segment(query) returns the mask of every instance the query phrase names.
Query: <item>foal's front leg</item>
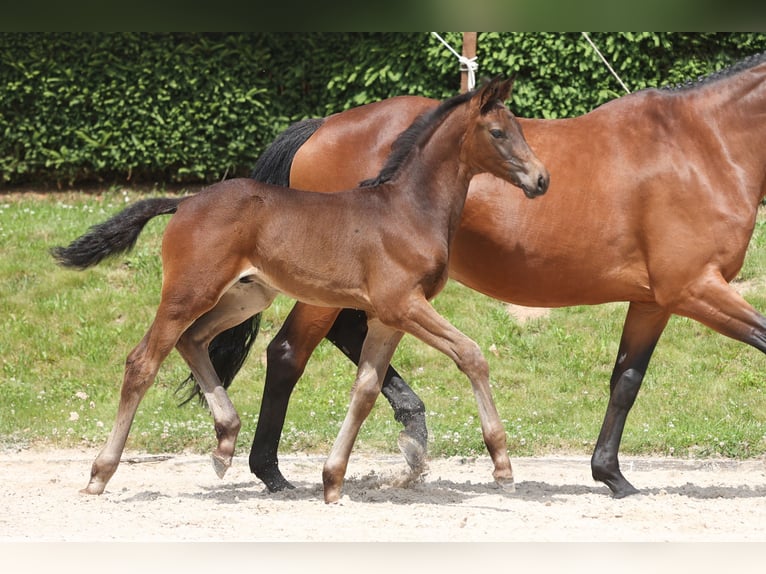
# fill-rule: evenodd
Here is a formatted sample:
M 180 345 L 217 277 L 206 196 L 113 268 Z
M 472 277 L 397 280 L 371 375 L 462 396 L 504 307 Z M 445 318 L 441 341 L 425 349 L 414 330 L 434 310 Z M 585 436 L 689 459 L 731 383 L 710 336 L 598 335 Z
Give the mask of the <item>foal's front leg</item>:
M 341 428 L 323 468 L 324 499 L 326 503 L 336 502 L 340 499 L 343 482 L 352 448 L 362 424 L 369 414 L 381 390 L 383 380 L 393 354 L 403 335 L 402 332 L 386 326 L 376 319 L 369 319 L 368 330 L 361 353 L 356 380 L 353 386 L 349 408 Z
M 438 314 L 427 300 L 419 298 L 412 298 L 406 307 L 409 314 L 394 321 L 400 329 L 413 335 L 451 358 L 457 366 L 470 380 L 478 407 L 484 441 L 494 465 L 493 476 L 498 485 L 508 492 L 513 492 L 515 488 L 511 464 L 507 449 L 506 433 L 497 411 L 491 392 L 489 381 L 489 367 L 478 345 Z

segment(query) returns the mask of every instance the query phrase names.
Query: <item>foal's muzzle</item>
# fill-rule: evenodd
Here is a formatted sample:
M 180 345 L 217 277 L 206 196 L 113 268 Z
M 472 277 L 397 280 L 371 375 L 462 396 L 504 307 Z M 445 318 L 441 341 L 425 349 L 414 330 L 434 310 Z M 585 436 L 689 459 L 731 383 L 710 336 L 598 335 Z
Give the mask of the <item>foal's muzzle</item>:
M 520 186 L 526 197 L 531 199 L 545 194 L 548 188 L 550 180 L 550 176 L 548 172 L 545 168 L 541 168 L 541 169 L 524 175 L 523 180 L 528 180 L 522 182 Z

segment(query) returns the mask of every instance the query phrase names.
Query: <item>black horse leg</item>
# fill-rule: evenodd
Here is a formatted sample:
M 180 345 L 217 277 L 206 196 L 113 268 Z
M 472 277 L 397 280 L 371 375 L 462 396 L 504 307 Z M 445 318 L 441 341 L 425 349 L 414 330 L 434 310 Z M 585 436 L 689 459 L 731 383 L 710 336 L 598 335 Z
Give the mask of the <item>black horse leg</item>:
M 293 487 L 283 476 L 278 465 L 278 448 L 291 394 L 303 372 L 310 357 L 316 347 L 326 335 L 337 315 L 337 311 L 313 307 L 297 303 L 293 308 L 277 334 L 267 347 L 267 365 L 265 383 L 258 421 L 249 457 L 249 465 L 252 473 L 262 480 L 270 491 L 274 492 Z
M 425 418 L 425 406 L 423 402 L 391 366 L 388 367 L 382 387 L 382 393 L 393 408 L 395 419 L 403 425 L 405 429 L 399 434 L 398 444 L 413 473 L 420 474 L 425 469 L 427 446 L 427 430 Z M 339 315 L 326 337 L 352 361 L 358 364 L 367 329 L 367 317 L 363 311 L 344 309 Z
M 359 359 L 361 348 L 366 332 L 366 316 L 363 312 L 351 311 L 341 311 L 339 316 L 325 310 L 297 304 L 288 316 L 279 332 L 268 346 L 266 377 L 259 417 L 249 457 L 249 465 L 252 472 L 273 492 L 293 487 L 280 471 L 278 461 L 278 448 L 291 394 L 300 377 L 311 354 L 323 337 L 328 338 L 356 363 Z M 425 467 L 427 435 L 425 420 L 425 405 L 392 368 L 388 368 L 382 391 L 394 408 L 396 420 L 406 426 L 399 437 L 399 445 L 413 473 L 421 473 Z
M 610 396 L 606 414 L 591 461 L 592 475 L 595 480 L 603 482 L 609 487 L 615 498 L 622 498 L 638 492 L 636 488 L 626 480 L 619 468 L 618 452 L 627 417 L 640 389 L 647 367 L 660 336 L 668 322 L 669 314 L 656 305 L 631 303 L 626 318 L 618 354 L 610 384 Z

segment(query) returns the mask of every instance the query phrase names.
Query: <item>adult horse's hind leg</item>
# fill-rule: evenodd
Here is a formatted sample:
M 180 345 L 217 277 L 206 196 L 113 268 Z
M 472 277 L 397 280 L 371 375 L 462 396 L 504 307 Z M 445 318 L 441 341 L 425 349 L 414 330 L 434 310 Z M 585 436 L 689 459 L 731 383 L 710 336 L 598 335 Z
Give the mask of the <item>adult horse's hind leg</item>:
M 669 319 L 669 313 L 655 304 L 631 303 L 626 318 L 617 358 L 612 374 L 610 386 L 610 397 L 604 421 L 591 460 L 591 466 L 593 478 L 606 484 L 617 499 L 639 492 L 625 478 L 620 470 L 618 457 L 620 444 L 627 417 L 639 391 L 649 362 L 655 347 Z
M 384 375 L 391 358 L 403 335 L 401 331 L 385 326 L 376 319 L 371 319 L 369 324 L 358 367 L 356 380 L 351 391 L 351 399 L 346 416 L 323 469 L 324 498 L 326 503 L 337 502 L 340 498 L 342 486 L 352 448 L 362 424 L 369 414 L 380 392 Z
M 323 308 L 297 303 L 293 308 L 278 333 L 267 347 L 267 364 L 264 390 L 256 429 L 249 457 L 249 464 L 251 472 L 264 482 L 270 493 L 293 487 L 282 474 L 278 465 L 278 447 L 291 393 L 303 372 L 311 354 L 324 337 L 338 314 L 338 309 Z
M 278 447 L 290 396 L 316 346 L 326 337 L 357 365 L 367 330 L 367 317 L 363 311 L 334 309 L 315 307 L 298 302 L 293 308 L 277 334 L 267 348 L 267 370 L 259 418 L 249 457 L 250 470 L 273 492 L 293 487 L 282 474 L 278 465 Z M 399 437 L 399 445 L 414 476 L 426 470 L 427 434 L 425 419 L 425 405 L 389 365 L 383 383 L 382 392 L 394 409 L 396 420 L 406 426 Z

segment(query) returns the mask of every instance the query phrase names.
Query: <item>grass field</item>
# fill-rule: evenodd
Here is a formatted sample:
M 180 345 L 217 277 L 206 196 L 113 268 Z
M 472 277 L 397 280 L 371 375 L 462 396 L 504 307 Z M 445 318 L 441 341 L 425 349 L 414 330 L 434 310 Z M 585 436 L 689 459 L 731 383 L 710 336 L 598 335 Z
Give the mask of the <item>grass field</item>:
M 156 218 L 145 230 L 132 253 L 82 273 L 57 267 L 47 251 L 54 245 L 65 244 L 139 196 L 135 191 L 112 189 L 102 193 L 0 194 L 0 361 L 0 447 L 9 448 L 40 444 L 101 448 L 114 420 L 125 357 L 145 332 L 153 316 L 160 289 L 159 243 L 167 218 Z M 451 282 L 433 303 L 446 317 L 480 344 L 490 363 L 492 382 L 498 409 L 506 425 L 511 456 L 591 452 L 605 412 L 609 383 L 627 303 L 553 310 L 548 316 L 520 323 L 509 314 L 505 305 Z M 756 350 L 723 337 L 692 321 L 674 316 L 663 335 L 626 429 L 621 452 L 628 454 L 749 457 L 766 452 L 766 402 L 763 376 L 766 358 Z M 431 455 L 485 454 L 475 402 L 468 381 L 448 359 L 407 335 L 392 362 L 426 403 Z M 280 451 L 327 452 L 344 416 L 355 368 L 326 341 L 315 353 L 292 399 Z M 172 354 L 139 409 L 127 446 L 148 452 L 209 451 L 216 440 L 207 408 L 194 403 L 178 408 L 183 396 L 174 393 L 188 371 L 176 352 Z M 265 372 L 264 349 L 293 305 L 281 296 L 263 316 L 261 336 L 229 393 L 243 420 L 237 453 L 246 454 L 255 428 Z M 752 286 L 745 295 L 758 309 L 766 310 L 766 220 L 761 216 L 739 282 Z M 382 396 L 362 429 L 356 449 L 395 452 L 399 426 Z

